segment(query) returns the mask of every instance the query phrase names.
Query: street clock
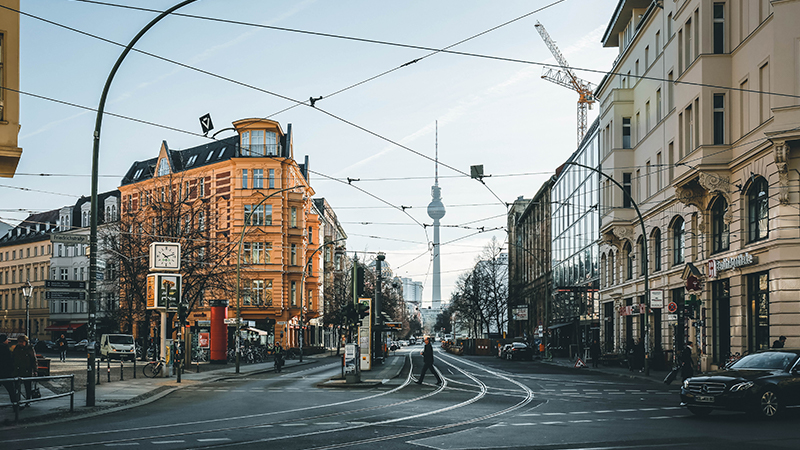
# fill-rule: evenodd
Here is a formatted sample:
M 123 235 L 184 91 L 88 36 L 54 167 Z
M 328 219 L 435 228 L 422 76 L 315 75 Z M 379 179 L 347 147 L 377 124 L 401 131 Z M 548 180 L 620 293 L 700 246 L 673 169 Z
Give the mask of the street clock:
M 149 261 L 150 270 L 155 270 L 180 271 L 180 257 L 181 249 L 179 243 L 161 242 L 155 242 L 150 244 Z

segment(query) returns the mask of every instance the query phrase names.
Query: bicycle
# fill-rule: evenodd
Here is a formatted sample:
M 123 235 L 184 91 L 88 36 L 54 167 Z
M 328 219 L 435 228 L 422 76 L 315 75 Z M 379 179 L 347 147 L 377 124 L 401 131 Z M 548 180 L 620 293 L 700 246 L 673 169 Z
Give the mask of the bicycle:
M 143 367 L 143 373 L 145 377 L 151 378 L 155 377 L 161 373 L 166 362 L 163 358 L 156 361 L 151 361 Z

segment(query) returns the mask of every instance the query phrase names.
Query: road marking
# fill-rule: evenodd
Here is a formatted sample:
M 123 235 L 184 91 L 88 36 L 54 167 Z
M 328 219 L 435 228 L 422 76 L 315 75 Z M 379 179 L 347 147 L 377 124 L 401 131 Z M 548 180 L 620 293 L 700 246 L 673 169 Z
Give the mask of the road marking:
M 183 443 L 186 441 L 184 440 L 171 440 L 167 441 L 153 441 L 150 443 L 155 444 L 168 444 Z
M 122 446 L 134 446 L 139 445 L 139 443 L 133 442 L 131 443 L 111 443 L 105 444 L 103 445 L 107 447 Z
M 565 415 L 568 413 L 558 412 L 555 412 L 551 413 L 542 413 L 542 415 L 550 416 L 557 415 Z
M 536 423 L 515 423 L 510 425 L 514 426 L 529 426 L 536 425 Z
M 232 439 L 228 438 L 205 438 L 201 439 L 197 439 L 198 442 L 214 442 L 225 441 L 229 441 Z
M 588 420 L 574 420 L 568 422 L 570 423 L 590 423 L 594 421 L 590 420 L 586 419 Z
M 634 409 L 618 409 L 620 410 L 616 410 L 616 412 L 635 412 L 638 410 Z
M 339 425 L 342 423 L 340 422 L 318 422 L 315 424 L 320 425 Z
M 563 424 L 566 422 L 560 421 L 554 421 L 550 422 L 541 422 L 542 425 L 548 425 L 559 424 Z

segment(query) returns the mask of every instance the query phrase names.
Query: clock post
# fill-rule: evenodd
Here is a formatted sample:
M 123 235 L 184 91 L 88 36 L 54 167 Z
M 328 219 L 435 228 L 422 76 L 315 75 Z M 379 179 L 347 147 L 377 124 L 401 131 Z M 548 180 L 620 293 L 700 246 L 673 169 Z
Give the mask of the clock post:
M 176 312 L 182 301 L 181 297 L 182 291 L 182 277 L 179 273 L 181 258 L 181 248 L 180 243 L 166 242 L 152 242 L 149 248 L 149 267 L 151 272 L 148 276 L 147 289 L 147 309 L 158 310 L 161 316 L 161 328 L 160 351 L 161 356 L 166 359 L 166 336 L 168 329 L 168 312 Z M 164 364 L 162 373 L 165 377 L 169 370 Z M 178 332 L 178 345 L 181 345 L 182 332 Z

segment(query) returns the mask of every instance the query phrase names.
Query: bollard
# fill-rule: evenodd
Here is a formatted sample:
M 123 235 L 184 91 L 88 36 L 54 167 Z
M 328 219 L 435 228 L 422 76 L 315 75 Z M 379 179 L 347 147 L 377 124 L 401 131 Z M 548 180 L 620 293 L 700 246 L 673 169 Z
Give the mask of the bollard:
M 133 362 L 133 378 L 136 379 L 136 358 L 134 355 Z
M 111 380 L 111 373 L 110 362 L 110 358 L 108 358 L 107 361 L 107 380 L 110 384 Z
M 121 358 L 120 361 L 120 381 L 124 381 L 124 358 Z
M 99 358 L 96 361 L 97 366 L 96 371 L 97 377 L 96 384 L 98 385 L 102 384 L 100 382 L 101 379 L 100 374 L 100 368 L 101 362 Z

